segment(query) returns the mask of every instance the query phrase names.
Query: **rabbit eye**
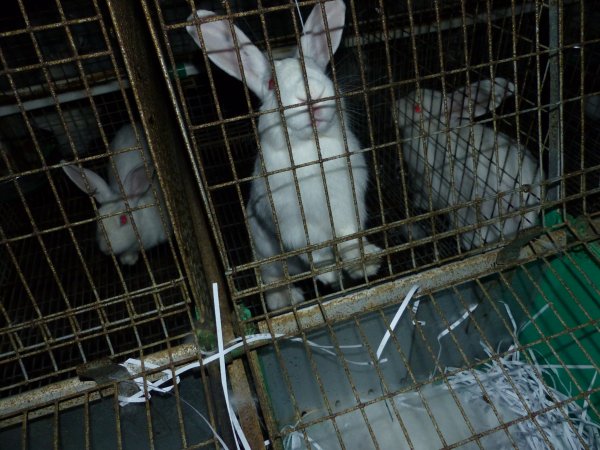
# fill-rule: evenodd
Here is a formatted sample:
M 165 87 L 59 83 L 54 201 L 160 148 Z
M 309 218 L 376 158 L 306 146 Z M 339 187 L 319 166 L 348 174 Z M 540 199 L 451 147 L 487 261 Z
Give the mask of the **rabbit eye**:
M 274 80 L 272 77 L 270 80 L 269 78 L 268 85 L 268 90 L 273 90 L 275 85 L 274 84 Z
M 126 225 L 128 220 L 127 215 L 123 214 L 119 216 L 120 226 Z
M 421 106 L 419 104 L 415 104 L 414 108 L 414 112 L 419 113 L 423 112 L 422 111 Z

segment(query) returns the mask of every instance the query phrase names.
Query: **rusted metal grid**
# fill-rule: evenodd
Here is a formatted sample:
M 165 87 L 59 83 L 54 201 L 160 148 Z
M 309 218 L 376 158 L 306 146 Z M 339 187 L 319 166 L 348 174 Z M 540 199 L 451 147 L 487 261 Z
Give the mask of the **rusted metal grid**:
M 269 437 L 275 443 L 298 430 L 308 446 L 315 427 L 330 427 L 328 436 L 340 445 L 348 439 L 342 427 L 347 416 L 357 417 L 361 437 L 373 445 L 382 437 L 375 430 L 382 423 L 369 414 L 384 408 L 396 427 L 397 436 L 411 437 L 401 426 L 402 414 L 392 400 L 399 393 L 424 386 L 435 368 L 434 378 L 448 384 L 448 374 L 440 374 L 447 364 L 474 370 L 481 356 L 480 338 L 496 352 L 492 358 L 515 354 L 497 346 L 502 337 L 516 338 L 512 323 L 495 299 L 511 292 L 515 317 L 530 319 L 535 312 L 528 309 L 525 296 L 514 295 L 512 287 L 513 267 L 523 262 L 510 253 L 472 251 L 468 261 L 458 243 L 459 230 L 450 230 L 440 212 L 420 212 L 422 220 L 439 219 L 426 239 L 407 243 L 399 231 L 412 207 L 401 160 L 402 137 L 394 124 L 393 101 L 418 85 L 452 90 L 474 80 L 498 75 L 512 79 L 517 87 L 516 101 L 509 101 L 488 120 L 526 145 L 545 164 L 550 149 L 548 126 L 550 89 L 557 83 L 547 75 L 550 51 L 544 34 L 548 20 L 548 4 L 519 2 L 438 5 L 407 4 L 407 10 L 383 3 L 365 8 L 360 2 L 348 2 L 349 15 L 345 46 L 357 54 L 349 65 L 357 69 L 357 87 L 342 90 L 349 103 L 354 99 L 364 112 L 355 126 L 371 160 L 370 220 L 365 234 L 382 248 L 383 269 L 373 278 L 330 292 L 313 281 L 314 272 L 297 277 L 315 298 L 303 308 L 275 318 L 267 314 L 260 297 L 266 287 L 256 285 L 257 263 L 253 259 L 243 215 L 258 138 L 249 119 L 258 116 L 254 98 L 246 96 L 243 88 L 212 67 L 201 54 L 183 56 L 178 53 L 184 35 L 185 17 L 193 11 L 192 5 L 178 6 L 182 14 L 166 19 L 168 3 L 154 2 L 162 47 L 157 50 L 172 69 L 182 61 L 193 61 L 201 72 L 197 82 L 174 79 L 175 100 L 183 106 L 182 130 L 191 130 L 192 156 L 232 297 L 249 307 L 254 316 L 243 321 L 247 330 L 260 329 L 301 337 L 300 345 L 277 337 L 259 356 L 274 372 L 262 373 L 254 352 L 247 353 L 253 371 Z M 576 167 L 561 175 L 563 198 L 551 206 L 580 215 L 592 216 L 597 188 L 597 164 L 583 146 L 577 148 Z M 582 125 L 591 121 L 584 115 L 587 95 L 598 93 L 583 83 L 586 67 L 580 59 L 570 68 L 565 55 L 578 46 L 584 47 L 583 55 L 593 53 L 595 41 L 559 39 L 560 105 L 577 104 Z M 262 15 L 276 31 L 264 34 L 255 5 L 228 4 L 250 27 L 264 47 L 265 38 L 277 47 L 293 44 L 299 36 L 281 23 L 290 24 L 296 13 L 293 4 L 263 5 Z M 375 358 L 373 349 L 386 327 L 395 306 L 413 280 L 421 284 L 429 306 L 407 311 L 402 332 L 392 338 L 387 350 L 392 361 L 387 367 Z M 363 345 L 362 361 L 370 363 L 366 394 L 345 359 L 349 356 L 339 343 L 348 327 L 350 335 Z M 476 331 L 457 337 L 462 328 L 446 336 L 450 346 L 437 359 L 437 331 L 449 328 L 454 318 L 468 308 L 474 291 L 480 305 L 462 326 Z M 596 227 L 588 238 L 567 226 L 576 242 L 554 244 L 528 258 L 548 269 L 554 253 L 595 239 Z M 293 374 L 297 367 L 311 367 L 310 388 L 315 388 L 317 404 L 306 401 L 298 393 Z M 142 433 L 158 447 L 152 401 L 145 402 Z M 123 418 L 112 396 L 110 426 L 116 443 L 124 446 Z M 185 397 L 175 395 L 181 447 L 186 445 Z M 322 358 L 307 343 L 307 337 L 333 346 L 334 358 Z M 20 419 L 21 445 L 26 448 L 33 420 L 26 413 Z M 584 134 L 563 115 L 559 123 L 562 130 L 570 127 L 583 145 L 588 140 Z M 55 442 L 64 442 L 58 434 L 60 422 L 56 401 L 53 405 Z M 84 412 L 83 436 L 94 434 L 91 416 Z M 339 396 L 327 379 L 333 372 L 344 385 Z M 484 447 L 485 435 L 473 432 L 465 441 Z M 578 400 L 596 392 L 598 388 L 587 389 L 571 377 L 579 389 Z M 34 173 L 48 174 L 51 186 L 59 165 L 46 169 L 34 169 Z M 454 296 L 449 303 L 438 299 L 441 287 L 448 287 Z M 588 314 L 587 320 L 576 327 L 597 329 L 597 319 Z M 557 331 L 558 336 L 570 335 L 575 328 L 567 325 Z M 87 397 L 78 396 L 86 411 L 93 409 Z M 574 91 L 565 91 L 566 79 L 575 79 Z M 535 421 L 539 412 L 531 411 L 521 421 Z M 265 389 L 261 379 L 265 377 L 278 386 Z M 289 359 L 288 347 L 296 348 L 300 355 Z M 487 319 L 499 328 L 488 335 Z M 502 425 L 497 432 L 514 444 Z M 17 237 L 3 241 L 8 252 Z M 425 325 L 417 315 L 430 311 Z M 136 116 L 128 106 L 125 121 Z M 127 294 L 118 293 L 116 299 L 126 303 Z M 550 344 L 555 336 L 544 336 L 541 342 Z M 533 290 L 550 301 L 534 282 Z M 584 362 L 597 371 L 596 362 L 590 359 Z M 200 437 L 198 446 L 214 442 Z M 44 228 L 50 236 L 55 230 L 57 226 Z M 483 310 L 489 314 L 484 320 L 477 317 Z M 586 306 L 570 298 L 583 312 Z M 444 432 L 435 432 L 443 444 Z M 303 10 L 305 14 L 313 5 L 310 1 Z M 597 255 L 590 251 L 590 258 L 597 263 Z M 495 266 L 501 253 L 502 268 Z M 37 235 L 32 240 L 44 248 Z M 209 381 L 203 376 L 204 393 Z M 495 7 L 507 7 L 500 15 Z M 456 22 L 445 22 L 458 14 Z M 455 284 L 468 281 L 467 288 Z M 81 161 L 94 163 L 94 157 Z M 488 398 L 483 388 L 480 397 Z
M 452 281 L 457 263 L 446 266 L 444 270 L 424 272 L 400 284 L 418 283 L 422 288 L 415 303 L 410 304 L 380 358 L 374 354 L 399 305 L 375 308 L 344 321 L 327 320 L 326 324 L 315 327 L 303 326 L 300 332 L 289 329 L 287 338 L 274 339 L 258 351 L 260 370 L 266 383 L 255 386 L 264 409 L 265 434 L 276 447 L 292 438 L 306 446 L 318 444 L 324 448 L 388 448 L 393 445 L 429 443 L 427 448 L 471 446 L 475 448 L 491 448 L 500 443 L 518 448 L 522 438 L 515 427 L 529 424 L 543 443 L 549 442 L 543 426 L 545 416 L 552 413 L 567 419 L 565 405 L 590 398 L 589 414 L 597 416 L 600 387 L 583 385 L 575 363 L 561 349 L 565 338 L 573 337 L 570 351 L 590 350 L 588 337 L 598 328 L 597 319 L 573 323 L 571 317 L 563 317 L 551 334 L 510 347 L 512 342 L 523 338 L 521 324 L 533 320 L 537 329 L 545 323 L 536 319 L 540 305 L 549 304 L 546 313 L 560 318 L 559 305 L 543 287 L 544 282 L 554 278 L 566 289 L 571 277 L 556 273 L 552 263 L 564 255 L 571 263 L 571 270 L 584 279 L 586 275 L 573 255 L 583 250 L 599 268 L 598 223 L 588 222 L 583 226 L 557 226 L 522 253 L 516 264 L 500 270 L 490 269 L 477 276 L 467 275 L 468 281 Z M 12 447 L 35 448 L 47 442 L 50 434 L 54 446 L 61 448 L 93 448 L 100 443 L 126 448 L 145 448 L 202 447 L 214 444 L 198 413 L 207 415 L 205 395 L 196 388 L 211 389 L 209 380 L 203 378 L 201 383 L 186 376 L 169 396 L 156 394 L 142 405 L 120 407 L 116 392 L 122 392 L 133 383 L 126 382 L 105 391 L 102 400 L 92 383 L 82 393 L 62 397 L 25 414 L 17 413 L 8 418 L 14 426 L 2 436 Z M 544 364 L 537 353 L 546 345 L 558 356 L 563 383 L 572 383 L 571 391 L 549 408 L 538 410 L 531 408 L 527 398 L 519 398 L 518 403 L 527 413 L 508 419 L 490 406 L 487 412 L 497 418 L 497 424 L 485 426 L 472 414 L 473 401 L 486 404 L 499 392 L 483 381 L 471 391 L 474 400 L 466 402 L 459 387 L 451 384 L 452 375 L 466 372 L 483 380 L 485 365 L 520 354 L 522 363 Z M 566 297 L 558 302 L 585 316 L 596 310 L 576 297 Z M 146 359 L 170 371 L 174 370 L 171 351 Z M 455 397 L 443 404 L 429 393 L 442 383 Z M 518 390 L 519 381 L 506 370 L 501 377 L 502 382 Z M 589 431 L 567 421 L 564 425 L 580 439 Z M 597 361 L 591 357 L 576 362 L 598 371 Z M 147 368 L 143 376 L 148 381 L 154 380 L 159 371 Z M 502 252 L 493 252 L 498 264 L 505 264 Z M 51 414 L 47 420 L 35 420 L 37 414 Z M 567 239 L 567 234 L 578 237 L 576 243 Z M 424 421 L 416 427 L 414 414 Z M 276 330 L 286 332 L 285 328 L 276 323 Z M 551 379 L 545 379 L 546 387 L 553 386 Z M 485 352 L 483 345 L 494 350 L 491 354 Z M 597 287 L 592 286 L 593 295 L 599 295 Z M 524 285 L 514 282 L 519 276 Z
M 365 197 L 369 215 L 361 234 L 380 247 L 381 266 L 376 275 L 356 280 L 343 276 L 337 289 L 315 281 L 315 275 L 326 271 L 317 265 L 300 274 L 291 275 L 269 286 L 300 287 L 306 300 L 313 303 L 457 260 L 509 241 L 511 237 L 468 249 L 461 245 L 461 235 L 467 230 L 481 231 L 483 226 L 498 223 L 498 217 L 461 227 L 451 225 L 451 217 L 466 205 L 480 208 L 478 201 L 425 210 L 414 207 L 414 180 L 403 161 L 402 148 L 408 144 L 397 124 L 395 101 L 417 88 L 430 88 L 450 93 L 473 82 L 501 77 L 514 83 L 514 95 L 507 97 L 496 110 L 476 120 L 509 136 L 529 151 L 539 177 L 532 189 L 540 200 L 528 210 L 562 207 L 576 214 L 590 214 L 597 196 L 593 180 L 598 177 L 596 156 L 579 145 L 573 157 L 564 158 L 567 171 L 549 176 L 550 159 L 555 160 L 558 137 L 550 134 L 551 95 L 560 95 L 561 105 L 579 105 L 579 118 L 590 123 L 582 114 L 582 90 L 577 91 L 579 61 L 567 65 L 565 56 L 582 46 L 590 53 L 595 52 L 595 41 L 561 40 L 560 61 L 548 41 L 550 14 L 547 4 L 527 2 L 430 4 L 417 2 L 400 7 L 384 2 L 377 6 L 348 1 L 343 45 L 335 56 L 336 85 L 346 105 L 348 122 L 361 141 L 369 167 L 369 187 Z M 256 97 L 238 81 L 227 75 L 200 51 L 184 57 L 175 51 L 188 23 L 165 13 L 167 8 L 156 3 L 160 31 L 161 55 L 169 68 L 191 60 L 199 72 L 194 87 L 185 80 L 173 80 L 174 100 L 182 106 L 182 127 L 190 131 L 191 155 L 204 196 L 211 226 L 233 299 L 251 309 L 255 321 L 267 313 L 264 295 L 269 289 L 258 281 L 261 261 L 255 261 L 246 208 L 251 185 L 257 181 L 252 169 L 260 142 L 256 126 L 261 115 Z M 218 14 L 231 13 L 234 24 L 242 29 L 262 49 L 276 59 L 295 45 L 302 29 L 291 24 L 299 21 L 296 6 L 287 4 L 241 5 L 230 3 L 216 9 Z M 570 196 L 551 203 L 545 192 L 558 185 Z M 560 126 L 578 133 L 581 121 L 563 114 Z M 416 223 L 425 230 L 425 236 L 407 239 L 406 227 Z M 271 259 L 282 261 L 305 251 L 298 247 Z M 561 63 L 561 79 L 551 77 L 549 66 Z M 577 78 L 576 83 L 567 91 L 566 77 Z M 312 2 L 302 7 L 304 18 L 314 6 Z M 338 259 L 331 268 L 348 268 Z M 577 145 L 574 140 L 561 139 L 569 145 Z M 566 7 L 579 10 L 576 1 Z M 194 12 L 189 4 L 185 14 Z M 514 216 L 525 211 L 510 211 Z M 595 91 L 585 90 L 586 97 Z
M 117 447 L 214 447 L 216 438 L 209 430 L 222 427 L 222 408 L 205 370 L 186 377 L 164 402 L 146 401 L 146 407 L 121 409 L 117 395 L 130 394 L 140 387 L 116 364 L 131 356 L 173 371 L 176 360 L 182 363 L 197 359 L 195 346 L 179 346 L 191 334 L 194 320 L 204 321 L 205 278 L 197 244 L 207 240 L 190 217 L 201 215 L 200 202 L 194 201 L 180 163 L 181 157 L 168 126 L 163 102 L 157 114 L 158 90 L 149 67 L 156 67 L 148 55 L 153 49 L 144 44 L 147 31 L 139 5 L 105 2 L 31 2 L 20 0 L 10 4 L 0 30 L 2 104 L 0 108 L 1 166 L 0 232 L 2 321 L 0 425 L 2 441 L 15 448 L 41 448 L 51 443 L 56 448 L 87 448 L 105 445 Z M 166 243 L 141 253 L 138 263 L 130 267 L 122 266 L 114 255 L 103 255 L 98 248 L 95 231 L 98 205 L 66 178 L 61 166 L 74 163 L 106 177 L 109 145 L 122 126 L 134 122 L 141 123 L 137 144 L 123 151 L 140 151 L 142 137 L 147 140 L 152 154 L 156 178 L 161 182 L 166 201 L 161 205 L 161 219 L 166 226 L 172 213 L 175 236 Z M 146 365 L 139 376 L 155 380 L 155 370 Z M 47 51 L 49 36 L 58 53 Z M 184 416 L 190 411 L 197 415 L 190 423 Z M 231 444 L 227 431 L 220 432 L 224 439 Z M 232 377 L 244 372 L 232 369 Z
M 500 269 L 461 283 L 445 283 L 456 269 L 452 263 L 430 280 L 425 272 L 420 280 L 409 280 L 428 286 L 432 279 L 439 288 L 428 290 L 407 308 L 381 357 L 375 356 L 379 344 L 399 305 L 356 314 L 351 320 L 309 328 L 299 320 L 296 324 L 276 322 L 271 327 L 279 331 L 301 329 L 294 340 L 282 339 L 259 351 L 262 373 L 272 407 L 269 424 L 272 438 L 326 448 L 458 448 L 464 446 L 475 448 L 527 448 L 519 426 L 529 427 L 533 438 L 548 446 L 558 444 L 546 419 L 548 414 L 555 414 L 581 448 L 595 448 L 588 436 L 595 429 L 580 425 L 580 415 L 570 415 L 564 406 L 577 402 L 581 405 L 589 404 L 588 413 L 597 424 L 600 387 L 593 376 L 598 373 L 597 350 L 598 309 L 591 299 L 598 299 L 599 288 L 591 282 L 588 300 L 563 294 L 561 299 L 547 287 L 549 280 L 566 290 L 573 289 L 573 273 L 585 280 L 587 268 L 579 265 L 576 253 L 583 252 L 599 267 L 597 234 L 591 242 L 568 244 L 562 233 L 578 233 L 575 227 L 562 227 L 545 238 L 558 247 L 577 251 L 565 253 L 570 271 L 558 273 L 555 264 L 560 255 L 546 250 L 528 255 L 519 268 Z M 548 406 L 541 408 L 523 393 L 513 405 L 522 412 L 508 415 L 500 397 L 519 395 L 522 379 L 503 362 L 517 356 L 521 364 L 527 364 L 548 388 L 556 388 Z M 453 376 L 465 372 L 479 380 L 466 397 L 464 388 L 453 383 Z M 502 374 L 492 382 L 487 379 L 487 364 L 500 364 Z M 497 419 L 484 424 L 474 411 L 493 414 Z M 440 400 L 440 385 L 452 400 Z M 498 396 L 500 384 L 508 387 Z M 552 331 L 544 327 L 554 322 Z M 548 364 L 554 365 L 548 377 Z
M 140 121 L 138 110 L 130 96 L 129 85 L 104 7 L 95 2 L 37 2 L 15 1 L 9 3 L 1 21 L 0 38 L 1 81 L 3 92 L 0 119 L 1 136 L 0 183 L 1 335 L 0 396 L 9 409 L 33 405 L 47 394 L 32 395 L 34 389 L 75 376 L 78 365 L 107 357 L 119 360 L 163 350 L 181 342 L 191 331 L 190 295 L 174 241 L 141 253 L 138 264 L 130 267 L 122 266 L 115 257 L 101 254 L 96 241 L 97 206 L 92 198 L 79 190 L 65 176 L 62 165 L 76 163 L 106 176 L 109 144 L 122 125 Z M 28 392 L 38 400 L 30 402 L 15 395 Z M 162 206 L 162 220 L 170 221 L 166 204 Z M 139 140 L 136 146 L 128 151 L 139 151 Z
M 329 289 L 313 280 L 318 268 L 282 282 L 300 284 L 309 298 L 300 308 L 287 308 L 288 314 L 276 316 L 267 311 L 263 295 L 269 289 L 257 282 L 260 261 L 253 261 L 245 211 L 259 142 L 255 124 L 260 115 L 256 98 L 240 83 L 226 75 L 200 51 L 191 57 L 200 73 L 195 87 L 174 79 L 174 101 L 182 106 L 182 128 L 190 130 L 192 156 L 204 194 L 213 232 L 233 300 L 246 306 L 252 314 L 238 316 L 248 329 L 300 337 L 302 344 L 278 338 L 262 352 L 260 365 L 249 355 L 270 438 L 283 439 L 300 429 L 305 445 L 311 445 L 311 426 L 327 423 L 337 445 L 347 445 L 339 418 L 354 411 L 363 423 L 362 434 L 373 446 L 379 436 L 370 424 L 366 410 L 373 404 L 429 382 L 427 377 L 438 363 L 436 380 L 448 380 L 439 371 L 446 365 L 479 367 L 482 350 L 478 342 L 488 323 L 469 314 L 469 323 L 478 330 L 470 341 L 454 341 L 450 353 L 459 358 L 452 363 L 435 360 L 437 347 L 432 329 L 421 328 L 410 312 L 411 345 L 404 341 L 402 331 L 395 341 L 396 357 L 408 375 L 399 382 L 398 367 L 393 365 L 393 382 L 384 376 L 373 353 L 374 337 L 364 330 L 361 321 L 377 320 L 382 333 L 394 308 L 413 282 L 423 283 L 427 296 L 457 283 L 469 282 L 497 329 L 483 340 L 493 351 L 493 358 L 515 354 L 497 346 L 503 336 L 509 341 L 518 337 L 504 308 L 497 305 L 495 300 L 511 295 L 518 320 L 532 318 L 526 296 L 513 294 L 512 281 L 521 246 L 543 234 L 539 229 L 502 251 L 505 240 L 468 251 L 460 246 L 461 229 L 449 227 L 448 217 L 459 205 L 440 211 L 416 211 L 411 204 L 410 176 L 402 162 L 401 146 L 406 144 L 395 122 L 394 101 L 418 87 L 452 91 L 478 80 L 502 77 L 515 83 L 515 94 L 479 121 L 512 137 L 529 150 L 545 174 L 541 181 L 540 209 L 590 217 L 597 211 L 598 160 L 586 144 L 594 120 L 584 109 L 597 90 L 586 74 L 595 72 L 583 59 L 597 53 L 597 39 L 590 34 L 569 35 L 567 17 L 584 17 L 585 2 L 567 2 L 560 6 L 539 2 L 484 2 L 447 4 L 410 2 L 400 7 L 384 1 L 375 6 L 349 0 L 344 45 L 334 63 L 341 94 L 348 106 L 350 122 L 363 144 L 370 163 L 369 218 L 364 234 L 381 248 L 382 267 L 376 276 L 353 283 L 344 278 L 340 289 Z M 295 4 L 240 4 L 227 2 L 214 10 L 227 16 L 274 59 L 298 42 L 300 30 L 291 24 L 299 22 Z M 366 349 L 363 358 L 375 366 L 370 370 L 377 389 L 365 393 L 359 388 L 334 330 L 347 327 Z M 161 55 L 170 68 L 181 62 L 171 41 L 191 22 L 166 17 L 163 6 L 155 1 L 160 28 Z M 345 400 L 329 400 L 328 370 L 334 371 L 348 383 Z M 547 268 L 558 249 L 545 238 L 529 258 Z M 401 227 L 416 220 L 430 224 L 426 238 L 407 241 Z M 335 357 L 318 358 L 306 339 L 314 337 L 319 343 L 333 345 Z M 443 329 L 453 323 L 441 307 L 434 307 L 431 323 Z M 462 288 L 450 287 L 455 296 L 453 307 L 465 312 L 470 307 Z M 309 378 L 314 391 L 313 405 L 295 390 Z M 426 361 L 409 360 L 403 346 L 426 350 Z M 559 105 L 578 109 L 576 117 L 563 113 L 555 123 L 550 119 Z M 549 162 L 561 148 L 561 173 Z M 560 185 L 560 198 L 550 201 L 545 192 Z M 401 413 L 389 403 L 391 420 L 401 424 Z M 587 321 L 576 326 L 597 328 L 597 318 L 590 314 Z M 474 434 L 465 441 L 481 447 L 483 435 Z M 294 378 L 299 367 L 309 368 L 308 378 Z M 556 31 L 550 23 L 559 25 L 560 38 L 549 40 L 548 33 Z M 208 93 L 212 107 L 197 113 Z M 598 391 L 582 386 L 580 399 Z M 304 18 L 314 5 L 310 2 L 302 7 Z M 537 413 L 532 411 L 522 421 L 533 420 Z M 557 335 L 569 334 L 573 328 L 565 327 Z M 514 444 L 502 425 L 498 429 Z M 284 259 L 305 249 L 278 257 Z M 597 370 L 595 361 L 584 361 Z M 547 294 L 533 287 L 547 301 Z M 584 272 L 574 261 L 575 271 Z M 428 301 L 435 306 L 435 294 Z M 589 256 L 597 264 L 596 253 Z
M 144 381 L 135 381 L 120 370 L 116 370 L 119 366 L 107 364 L 95 371 L 96 380 L 79 383 L 76 389 L 64 383 L 54 385 L 56 395 L 50 394 L 44 402 L 38 402 L 35 408 L 23 409 L 14 408 L 3 416 L 3 427 L 0 431 L 4 445 L 14 448 L 44 448 L 85 449 L 102 447 L 117 448 L 215 448 L 215 438 L 207 421 L 214 418 L 214 408 L 211 401 L 210 381 L 198 372 L 182 376 L 174 390 L 167 394 L 152 393 L 152 399 L 141 403 L 124 406 L 121 397 L 149 388 L 146 383 L 154 382 L 166 373 L 173 374 L 176 368 L 172 363 L 174 357 L 184 363 L 191 362 L 186 354 L 186 345 L 176 349 L 155 353 L 145 359 L 145 370 L 139 375 Z M 194 352 L 187 348 L 188 354 Z

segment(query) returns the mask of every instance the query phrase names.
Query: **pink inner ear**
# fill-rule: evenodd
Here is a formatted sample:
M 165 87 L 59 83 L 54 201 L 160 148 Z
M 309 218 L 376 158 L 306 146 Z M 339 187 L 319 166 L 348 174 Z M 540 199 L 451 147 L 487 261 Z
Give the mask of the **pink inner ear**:
M 273 90 L 275 86 L 274 84 L 274 80 L 272 77 L 270 80 L 269 78 L 268 85 L 268 90 Z
M 126 214 L 121 214 L 119 218 L 121 227 L 122 226 L 126 224 L 127 224 L 128 219 Z

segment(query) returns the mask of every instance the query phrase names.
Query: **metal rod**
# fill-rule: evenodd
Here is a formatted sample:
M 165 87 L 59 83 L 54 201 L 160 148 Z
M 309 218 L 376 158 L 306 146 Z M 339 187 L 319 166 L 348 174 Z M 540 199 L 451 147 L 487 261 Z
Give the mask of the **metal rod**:
M 561 14 L 560 10 L 562 2 L 561 0 L 550 0 L 548 9 L 549 31 L 549 59 L 548 59 L 550 78 L 549 138 L 549 157 L 548 176 L 550 180 L 561 181 L 548 189 L 548 200 L 558 200 L 562 197 L 562 193 L 564 189 L 564 180 L 561 178 L 563 174 L 563 150 L 564 146 L 563 139 L 562 66 L 562 54 L 561 47 L 562 43 L 561 30 Z

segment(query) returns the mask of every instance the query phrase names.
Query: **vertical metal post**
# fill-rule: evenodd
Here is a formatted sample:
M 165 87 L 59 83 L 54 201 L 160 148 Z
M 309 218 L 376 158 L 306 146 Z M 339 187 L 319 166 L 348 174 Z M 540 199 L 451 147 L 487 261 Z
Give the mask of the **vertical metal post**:
M 176 99 L 170 97 L 169 78 L 156 31 L 152 23 L 152 16 L 147 2 L 125 2 L 117 0 L 109 0 L 108 5 L 122 52 L 133 92 L 144 126 L 148 134 L 148 143 L 160 176 L 165 180 L 164 190 L 166 199 L 171 208 L 175 231 L 184 262 L 186 274 L 201 312 L 201 320 L 210 322 L 213 316 L 208 285 L 214 282 L 218 283 L 223 333 L 226 342 L 235 337 L 233 316 L 223 274 L 214 246 L 207 219 L 189 161 L 185 157 L 185 144 L 176 120 L 183 120 L 178 112 Z M 245 407 L 239 411 L 247 437 L 254 449 L 264 445 L 257 414 L 242 361 L 235 361 L 228 368 L 234 394 Z M 219 433 L 231 449 L 235 444 L 224 399 L 220 388 L 220 374 L 217 366 L 208 366 L 207 370 L 212 387 L 211 392 L 218 422 Z M 136 9 L 140 4 L 143 11 Z
M 548 58 L 550 81 L 549 124 L 549 153 L 548 178 L 553 181 L 548 190 L 547 197 L 549 201 L 556 201 L 560 199 L 564 190 L 564 180 L 559 178 L 563 175 L 563 117 L 562 94 L 562 54 L 560 50 L 562 41 L 561 32 L 561 26 L 562 18 L 561 14 L 562 0 L 549 0 L 549 60 Z
M 210 292 L 204 270 L 201 246 L 209 245 L 210 238 L 197 195 L 194 195 L 193 182 L 181 150 L 184 146 L 176 125 L 172 109 L 167 107 L 170 103 L 165 84 L 155 55 L 151 50 L 152 44 L 148 35 L 148 23 L 137 2 L 114 0 L 108 0 L 107 5 L 115 28 L 115 32 L 124 60 L 134 98 L 140 113 L 142 123 L 147 135 L 148 144 L 173 222 L 174 233 L 180 249 L 187 280 L 190 286 L 202 320 L 213 317 L 210 306 Z M 212 399 L 209 409 L 215 408 L 219 433 L 228 446 L 235 446 L 222 391 L 216 387 L 221 386 L 218 366 L 208 366 L 207 370 L 212 388 L 208 390 Z
M 184 156 L 182 140 L 173 119 L 173 113 L 167 106 L 169 101 L 155 56 L 150 50 L 151 44 L 148 38 L 146 23 L 136 6 L 136 2 L 109 1 L 107 3 L 115 28 L 115 32 L 123 58 L 134 98 L 139 111 L 152 156 L 174 227 L 175 236 L 183 261 L 187 279 L 197 304 L 204 316 L 204 310 L 211 307 L 210 290 L 205 276 L 200 255 L 203 240 L 207 239 L 198 225 L 196 199 L 189 185 L 193 186 Z

